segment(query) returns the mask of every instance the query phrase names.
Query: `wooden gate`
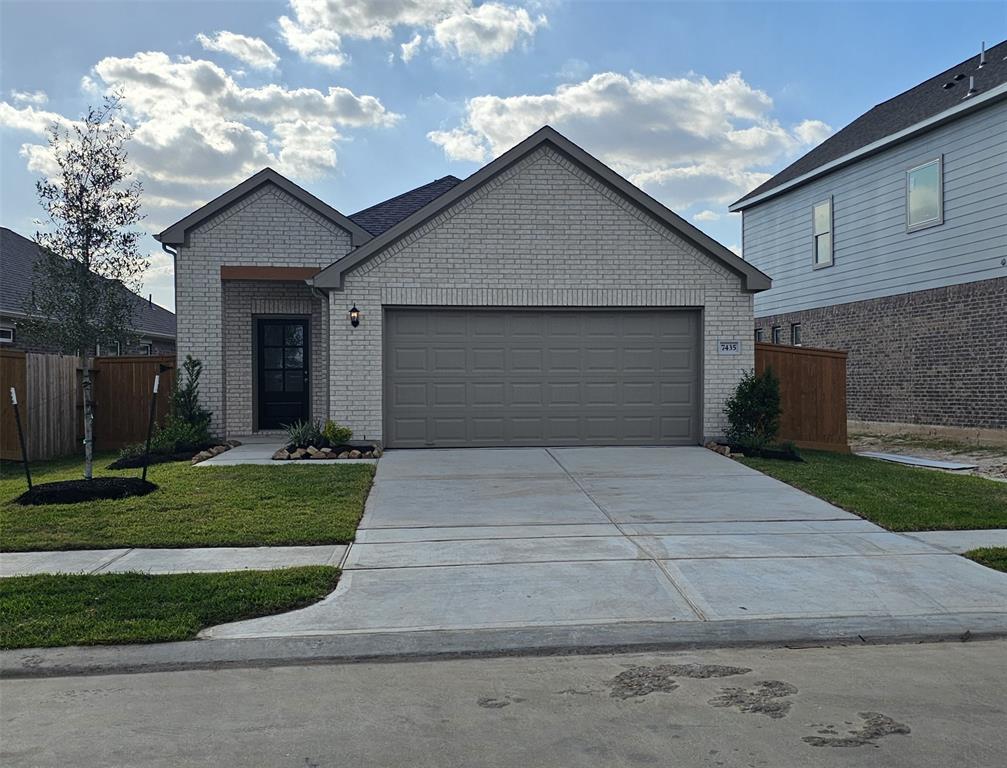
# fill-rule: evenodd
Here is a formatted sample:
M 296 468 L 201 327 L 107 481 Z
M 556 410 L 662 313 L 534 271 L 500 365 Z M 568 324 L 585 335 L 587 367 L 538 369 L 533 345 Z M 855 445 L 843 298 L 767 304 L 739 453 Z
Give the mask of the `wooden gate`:
M 755 348 L 755 369 L 758 374 L 771 367 L 780 382 L 781 414 L 778 441 L 790 441 L 807 449 L 848 452 L 846 397 L 846 365 L 847 355 L 845 351 L 756 343 Z

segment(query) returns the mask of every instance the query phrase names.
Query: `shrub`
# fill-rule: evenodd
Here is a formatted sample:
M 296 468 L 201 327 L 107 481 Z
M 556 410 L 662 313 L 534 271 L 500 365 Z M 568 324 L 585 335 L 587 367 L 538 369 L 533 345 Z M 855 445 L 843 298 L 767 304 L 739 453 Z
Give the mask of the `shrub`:
M 307 447 L 311 445 L 317 446 L 321 443 L 322 437 L 321 423 L 316 420 L 311 421 L 307 420 L 301 420 L 288 425 L 284 425 L 287 435 L 288 444 L 301 448 Z
M 351 428 L 338 424 L 331 420 L 327 420 L 322 430 L 323 436 L 330 446 L 337 446 L 345 444 L 352 438 L 353 433 Z
M 746 451 L 757 452 L 775 439 L 779 427 L 780 405 L 779 380 L 768 367 L 763 374 L 755 374 L 754 370 L 745 372 L 732 397 L 727 401 L 724 412 L 727 416 L 729 425 L 727 436 L 730 442 L 736 444 Z
M 199 379 L 201 375 L 202 365 L 201 361 L 187 354 L 179 373 L 184 373 L 184 380 L 180 374 L 176 382 L 176 386 L 171 398 L 171 413 L 174 419 L 192 425 L 203 425 L 204 429 L 208 429 L 212 413 L 201 406 L 199 399 Z

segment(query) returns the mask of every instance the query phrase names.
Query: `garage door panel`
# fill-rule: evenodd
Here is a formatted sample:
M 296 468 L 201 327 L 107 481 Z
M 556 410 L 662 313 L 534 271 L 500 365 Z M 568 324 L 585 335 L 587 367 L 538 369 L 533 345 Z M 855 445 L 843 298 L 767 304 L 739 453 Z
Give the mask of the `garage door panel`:
M 695 311 L 569 310 L 387 310 L 385 383 L 386 435 L 390 447 L 489 445 L 536 445 L 696 443 L 699 438 L 699 316 Z

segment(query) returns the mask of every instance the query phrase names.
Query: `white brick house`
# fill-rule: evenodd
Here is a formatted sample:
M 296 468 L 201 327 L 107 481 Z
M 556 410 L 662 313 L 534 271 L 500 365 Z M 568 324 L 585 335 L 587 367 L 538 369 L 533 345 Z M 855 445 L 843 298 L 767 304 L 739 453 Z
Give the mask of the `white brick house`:
M 467 179 L 447 177 L 347 218 L 268 168 L 161 233 L 157 238 L 175 254 L 179 355 L 191 354 L 204 361 L 203 395 L 218 431 L 233 436 L 272 430 L 299 418 L 332 419 L 352 427 L 356 437 L 396 447 L 480 445 L 695 443 L 724 433 L 723 405 L 743 371 L 752 367 L 753 293 L 769 288 L 770 279 L 636 188 L 550 128 L 544 128 Z M 736 354 L 722 354 L 721 341 L 738 342 Z

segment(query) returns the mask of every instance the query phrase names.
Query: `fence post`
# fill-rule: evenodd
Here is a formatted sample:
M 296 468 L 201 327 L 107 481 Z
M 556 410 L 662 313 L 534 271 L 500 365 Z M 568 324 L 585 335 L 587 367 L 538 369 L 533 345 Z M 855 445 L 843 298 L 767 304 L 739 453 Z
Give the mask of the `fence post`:
M 150 407 L 145 448 L 144 461 L 142 473 L 142 480 L 146 480 L 149 463 L 149 454 L 153 427 L 155 421 L 157 396 L 159 387 L 160 373 L 156 373 L 154 378 L 153 389 Z
M 10 387 L 10 397 L 15 419 L 17 429 L 24 468 L 27 480 L 28 490 L 32 490 L 32 481 L 31 477 L 27 450 L 21 421 L 15 387 Z

